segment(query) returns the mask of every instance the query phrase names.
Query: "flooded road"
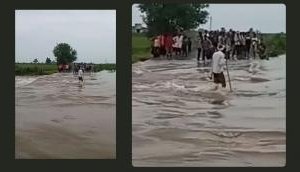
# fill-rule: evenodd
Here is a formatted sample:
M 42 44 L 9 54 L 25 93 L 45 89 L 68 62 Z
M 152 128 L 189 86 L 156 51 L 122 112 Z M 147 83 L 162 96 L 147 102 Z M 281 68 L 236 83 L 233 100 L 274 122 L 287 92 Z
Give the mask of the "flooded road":
M 16 102 L 16 108 L 15 112 L 16 116 L 16 131 L 15 135 L 16 151 L 15 149 L 16 158 L 43 159 L 111 159 L 116 157 L 116 123 L 115 119 L 116 113 L 116 76 L 115 72 L 102 71 L 97 73 L 89 74 L 85 74 L 85 83 L 84 87 L 79 87 L 78 78 L 71 73 L 57 73 L 49 76 L 29 77 L 21 77 L 17 76 L 15 80 L 16 84 L 15 90 Z
M 213 82 L 208 78 L 210 66 L 198 65 L 195 59 L 181 60 L 150 60 L 133 64 L 132 71 L 132 136 L 133 166 L 140 166 L 267 166 L 284 166 L 286 155 L 286 118 L 285 55 L 265 61 L 232 61 L 228 63 L 233 92 L 229 92 L 228 81 L 226 90 L 212 91 Z M 225 71 L 226 82 L 229 80 Z

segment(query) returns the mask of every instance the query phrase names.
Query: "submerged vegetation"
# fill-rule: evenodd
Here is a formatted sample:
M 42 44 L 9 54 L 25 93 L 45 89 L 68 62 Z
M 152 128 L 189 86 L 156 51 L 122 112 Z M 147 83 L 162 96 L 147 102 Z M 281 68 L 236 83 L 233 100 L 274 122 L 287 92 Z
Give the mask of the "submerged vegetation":
M 15 66 L 15 75 L 19 76 L 30 75 L 48 75 L 59 72 L 58 71 L 58 68 L 56 64 L 35 63 L 16 63 Z M 103 70 L 114 71 L 116 70 L 116 65 L 114 64 L 95 64 L 94 67 L 94 72 L 98 72 Z

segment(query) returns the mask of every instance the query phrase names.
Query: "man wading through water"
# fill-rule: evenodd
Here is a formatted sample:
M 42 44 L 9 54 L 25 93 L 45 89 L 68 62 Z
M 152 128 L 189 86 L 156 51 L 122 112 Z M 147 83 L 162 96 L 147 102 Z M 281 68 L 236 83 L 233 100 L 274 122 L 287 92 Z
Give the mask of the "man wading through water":
M 83 86 L 83 72 L 82 67 L 81 67 L 78 72 L 78 77 L 80 86 Z
M 217 51 L 213 54 L 212 61 L 212 73 L 215 85 L 215 90 L 219 89 L 218 88 L 218 85 L 221 84 L 224 89 L 226 87 L 226 83 L 225 78 L 223 73 L 225 64 L 225 55 L 222 51 L 224 50 L 224 47 L 221 43 L 219 46 L 218 44 Z

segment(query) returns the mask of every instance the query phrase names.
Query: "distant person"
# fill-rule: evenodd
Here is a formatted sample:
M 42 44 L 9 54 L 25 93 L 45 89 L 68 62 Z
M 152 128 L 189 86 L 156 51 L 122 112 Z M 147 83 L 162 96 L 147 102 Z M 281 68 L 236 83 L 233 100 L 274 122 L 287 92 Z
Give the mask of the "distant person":
M 192 53 L 191 52 L 192 42 L 190 37 L 188 37 L 187 45 L 188 47 L 188 54 Z
M 83 86 L 83 81 L 84 83 L 83 78 L 84 80 L 83 75 L 83 71 L 82 67 L 81 67 L 78 72 L 78 77 L 80 85 L 81 86 Z
M 235 60 L 237 60 L 239 58 L 240 54 L 241 46 L 240 33 L 238 30 L 236 33 L 235 31 L 234 38 L 234 46 L 233 55 L 232 55 Z
M 160 53 L 160 41 L 159 37 L 157 37 L 154 39 L 154 43 L 153 48 L 154 46 L 153 53 L 154 58 L 155 57 L 159 57 Z
M 215 85 L 215 89 L 218 89 L 218 85 L 221 84 L 224 89 L 226 87 L 226 83 L 225 78 L 223 73 L 225 64 L 225 53 L 224 55 L 223 51 L 225 47 L 224 46 L 220 44 L 217 48 L 217 51 L 213 54 L 212 61 L 212 73 Z
M 181 52 L 182 52 L 182 56 L 183 56 L 187 57 L 188 53 L 187 48 L 188 44 L 188 40 L 186 36 L 183 37 Z
M 246 59 L 249 59 L 250 58 L 250 54 L 251 40 L 250 34 L 248 31 L 246 34 L 246 39 L 245 37 L 246 41 L 245 40 L 246 46 L 245 44 L 246 47 Z
M 182 54 L 183 53 L 182 48 L 183 41 L 184 37 L 183 34 L 180 33 L 179 36 L 178 42 L 178 46 L 179 54 Z
M 203 53 L 202 59 L 204 62 L 205 64 L 205 59 L 208 59 L 209 57 L 210 50 L 212 46 L 212 45 L 211 41 L 206 37 L 208 36 L 204 36 L 204 39 L 202 43 L 203 51 L 202 55 Z
M 173 50 L 172 46 L 174 42 L 173 43 L 173 39 L 171 35 L 172 34 L 167 34 L 166 38 L 165 39 L 165 46 L 167 58 L 172 58 L 172 50 Z
M 173 40 L 173 48 L 175 52 L 175 55 L 178 55 L 180 50 L 179 47 L 179 36 L 178 35 L 174 35 Z
M 230 55 L 232 46 L 231 43 L 230 35 L 228 32 L 227 35 L 225 37 L 225 57 L 227 60 L 230 59 Z
M 266 47 L 262 40 L 261 40 L 258 45 L 258 52 L 260 59 L 267 59 L 268 60 L 266 53 Z
M 258 40 L 257 36 L 254 32 L 253 34 L 253 38 L 252 36 L 251 42 L 252 56 L 255 60 L 256 58 L 257 50 Z
M 159 35 L 160 48 L 159 51 L 160 55 L 166 56 L 164 55 L 166 55 L 165 46 L 165 39 L 166 35 L 164 34 L 163 34 Z
M 197 42 L 197 51 L 198 49 L 197 56 L 197 61 L 200 61 L 200 59 L 202 48 L 203 37 L 201 32 L 199 32 L 199 36 Z

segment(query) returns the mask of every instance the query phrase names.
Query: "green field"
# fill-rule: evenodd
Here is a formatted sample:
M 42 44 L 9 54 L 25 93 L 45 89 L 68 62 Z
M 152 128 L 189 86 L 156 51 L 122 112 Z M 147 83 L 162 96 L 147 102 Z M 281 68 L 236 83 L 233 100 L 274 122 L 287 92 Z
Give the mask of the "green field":
M 58 68 L 56 64 L 44 64 L 40 63 L 36 64 L 30 63 L 16 63 L 15 66 L 15 75 L 19 76 L 30 75 L 49 75 L 58 72 Z M 103 70 L 114 71 L 116 70 L 116 64 L 95 64 L 94 68 L 94 72 L 98 72 Z
M 108 64 L 95 64 L 94 69 L 93 67 L 94 71 L 94 72 L 98 72 L 103 70 L 114 71 L 116 70 L 116 64 L 110 64 L 106 63 Z
M 47 75 L 52 74 L 57 72 L 57 65 L 55 64 L 42 64 L 24 63 L 16 63 L 15 66 L 15 75 L 21 75 L 19 76 L 26 75 Z
M 143 61 L 149 59 L 151 56 L 151 41 L 145 35 L 141 34 L 134 34 L 133 32 L 132 37 L 132 63 L 134 63 L 138 61 Z

